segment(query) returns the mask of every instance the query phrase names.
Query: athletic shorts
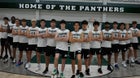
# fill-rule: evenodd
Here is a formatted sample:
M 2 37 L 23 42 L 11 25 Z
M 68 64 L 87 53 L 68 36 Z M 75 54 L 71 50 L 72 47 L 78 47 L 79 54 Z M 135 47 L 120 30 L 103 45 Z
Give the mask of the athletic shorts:
M 133 48 L 136 49 L 138 49 L 138 43 L 131 43 Z
M 133 46 L 132 45 L 131 43 L 130 43 L 128 44 L 126 44 L 127 49 L 128 49 Z
M 102 47 L 101 50 L 101 55 L 112 55 L 112 49 L 110 48 Z
M 119 46 L 120 48 L 119 44 L 112 44 L 112 51 L 113 53 L 117 53 L 121 51 L 120 50 Z
M 19 43 L 19 51 L 27 51 L 27 46 L 29 45 L 26 43 Z
M 55 55 L 56 47 L 47 46 L 46 56 L 51 56 L 51 54 L 54 58 Z
M 68 56 L 68 51 L 60 50 L 61 49 L 56 49 L 56 53 L 59 53 L 60 54 L 62 58 L 67 58 Z
M 70 59 L 75 60 L 77 58 L 77 54 L 81 54 L 81 50 L 77 50 L 79 51 L 71 52 L 69 54 Z
M 13 37 L 9 37 L 8 35 L 7 41 L 8 45 L 12 45 L 13 43 Z
M 37 45 L 29 45 L 28 43 L 28 47 L 27 50 L 30 51 L 36 51 L 37 47 Z
M 6 45 L 7 39 L 3 38 L 1 38 L 1 46 L 5 46 Z
M 90 50 L 90 54 L 93 55 L 98 54 L 96 55 L 101 54 L 101 49 L 99 48 L 91 48 Z
M 13 48 L 19 48 L 19 42 L 13 42 Z
M 126 52 L 127 50 L 127 46 L 125 45 L 119 45 L 120 47 L 120 51 L 122 52 Z
M 45 47 L 37 47 L 37 52 L 42 53 L 42 52 L 46 52 L 47 50 L 47 48 Z
M 89 56 L 90 50 L 88 49 L 83 49 L 81 50 L 82 56 L 82 58 L 86 59 L 90 57 Z

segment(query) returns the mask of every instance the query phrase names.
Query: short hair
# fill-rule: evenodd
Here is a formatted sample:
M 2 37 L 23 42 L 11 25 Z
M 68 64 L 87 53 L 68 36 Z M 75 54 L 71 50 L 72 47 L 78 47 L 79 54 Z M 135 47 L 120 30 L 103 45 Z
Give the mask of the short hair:
M 56 22 L 56 20 L 54 19 L 52 19 L 51 22 Z
M 105 22 L 105 25 L 110 24 L 109 22 Z
M 26 19 L 23 19 L 20 21 L 25 22 L 26 22 Z
M 123 25 L 125 26 L 125 23 L 121 22 L 123 23 L 120 23 L 120 26 Z
M 98 21 L 94 21 L 93 24 L 93 26 L 98 25 L 99 27 L 100 23 Z
M 74 26 L 77 22 L 80 26 L 80 22 L 79 21 L 75 21 L 74 24 Z
M 3 20 L 8 20 L 9 22 L 9 18 L 8 17 L 4 17 Z
M 118 24 L 118 22 L 114 21 L 113 24 Z
M 132 21 L 132 24 L 137 24 L 137 21 Z
M 88 23 L 85 19 L 84 21 L 83 19 L 82 24 L 84 24 L 88 25 Z
M 61 20 L 60 23 L 60 24 L 64 23 L 62 24 L 66 24 L 66 21 L 65 20 Z
M 15 16 L 12 16 L 11 19 L 14 18 L 12 19 L 16 19 Z
M 45 22 L 47 21 L 45 19 L 41 19 L 40 22 L 44 21 Z

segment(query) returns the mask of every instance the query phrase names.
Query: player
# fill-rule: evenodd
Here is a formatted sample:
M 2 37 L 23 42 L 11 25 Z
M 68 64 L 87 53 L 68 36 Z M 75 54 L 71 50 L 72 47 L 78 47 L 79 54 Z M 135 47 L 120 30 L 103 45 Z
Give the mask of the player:
M 109 56 L 108 57 L 108 63 L 107 70 L 112 71 L 113 71 L 112 67 L 111 66 L 111 59 L 112 53 L 111 46 L 112 48 L 111 43 L 113 36 L 112 35 L 112 31 L 110 29 L 110 23 L 109 22 L 105 22 L 105 29 L 102 30 L 103 38 L 102 45 L 101 43 L 102 51 L 101 50 L 102 57 L 105 55 Z
M 41 58 L 40 60 L 41 54 L 42 52 L 46 52 L 46 45 L 47 39 L 45 37 L 47 28 L 45 27 L 46 25 L 46 20 L 42 19 L 41 18 L 40 23 L 41 27 L 38 29 L 37 34 L 38 39 L 37 44 L 37 54 L 36 52 L 37 57 L 37 61 L 38 65 L 37 66 L 37 70 L 36 71 L 42 70 L 41 69 L 40 62 Z
M 37 45 L 37 34 L 36 34 L 38 30 L 38 27 L 36 26 L 37 20 L 35 19 L 33 19 L 31 20 L 32 26 L 28 28 L 27 32 L 28 44 L 28 49 L 27 56 L 28 54 L 27 59 L 27 64 L 26 62 L 25 68 L 30 68 L 31 64 L 30 64 L 32 53 L 32 51 L 36 51 Z
M 12 63 L 15 64 L 16 62 L 16 51 L 19 45 L 19 34 L 18 36 L 19 29 L 21 25 L 20 24 L 20 20 L 18 19 L 15 20 L 16 25 L 14 26 L 12 30 L 13 40 L 13 59 Z
M 79 75 L 79 77 L 84 77 L 84 74 L 82 72 L 82 61 L 81 56 L 82 55 L 81 52 L 82 47 L 81 49 L 81 44 L 83 41 L 83 35 L 82 31 L 79 31 L 80 25 L 80 23 L 79 22 L 75 22 L 74 25 L 74 32 L 73 30 L 70 34 L 70 36 L 69 40 L 71 44 L 70 47 L 70 57 L 72 66 L 72 70 L 73 74 L 71 78 L 75 78 L 75 67 L 76 57 L 78 61 L 78 71 L 80 72 L 77 72 L 77 75 Z
M 93 55 L 97 54 L 95 55 L 97 55 L 98 63 L 98 73 L 102 74 L 103 72 L 102 73 L 101 62 L 101 45 L 102 37 L 102 33 L 99 29 L 99 25 L 100 25 L 98 21 L 96 21 L 93 23 L 94 29 L 93 31 L 92 29 L 92 35 L 90 49 L 91 47 L 90 52 L 90 63 L 91 65 Z
M 56 50 L 54 62 L 54 68 L 56 69 L 53 70 L 53 74 L 57 74 L 58 68 L 58 61 L 61 54 L 62 60 L 61 59 L 62 62 L 61 69 L 60 78 L 64 78 L 64 73 L 63 75 L 65 66 L 66 59 L 68 56 L 68 43 L 69 35 L 69 31 L 70 30 L 66 29 L 66 24 L 65 20 L 62 20 L 60 23 L 60 27 L 62 28 L 58 30 L 55 37 L 56 43 Z
M 21 25 L 18 32 L 19 38 L 19 52 L 20 50 L 19 54 L 19 58 L 17 62 L 16 66 L 21 66 L 19 65 L 23 64 L 22 58 L 23 54 L 23 51 L 26 51 L 26 57 L 27 55 L 27 45 L 28 45 L 27 32 L 28 26 L 26 24 L 26 19 L 23 19 L 21 20 L 22 26 Z
M 115 20 L 113 23 L 113 29 L 111 29 L 113 36 L 112 47 L 112 51 L 114 54 L 114 63 L 115 61 L 114 66 L 116 69 L 119 69 L 118 60 L 118 55 L 120 51 L 119 48 L 119 35 L 118 24 Z
M 50 60 L 50 58 L 51 54 L 54 58 L 55 54 L 55 50 L 56 46 L 55 36 L 58 29 L 57 27 L 56 29 L 56 20 L 54 19 L 52 19 L 50 25 L 52 26 L 48 28 L 46 32 L 47 42 L 47 47 L 46 58 L 45 56 L 46 60 L 46 67 L 44 71 L 43 70 L 43 74 L 46 74 L 48 71 Z M 57 73 L 58 73 L 58 72 L 57 71 Z

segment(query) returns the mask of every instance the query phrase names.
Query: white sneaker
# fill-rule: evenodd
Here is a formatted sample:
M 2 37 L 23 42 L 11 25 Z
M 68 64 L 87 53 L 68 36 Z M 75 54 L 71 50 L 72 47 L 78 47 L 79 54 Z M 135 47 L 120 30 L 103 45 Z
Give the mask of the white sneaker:
M 12 62 L 14 65 L 16 62 L 16 60 L 14 58 Z
M 26 63 L 25 68 L 30 68 L 31 64 L 30 63 Z
M 126 69 L 127 66 L 124 60 L 122 63 L 123 67 L 125 67 Z
M 41 70 L 41 65 L 39 64 L 38 63 L 37 68 L 35 71 L 37 72 Z
M 134 63 L 135 62 L 133 58 L 131 58 L 131 62 Z

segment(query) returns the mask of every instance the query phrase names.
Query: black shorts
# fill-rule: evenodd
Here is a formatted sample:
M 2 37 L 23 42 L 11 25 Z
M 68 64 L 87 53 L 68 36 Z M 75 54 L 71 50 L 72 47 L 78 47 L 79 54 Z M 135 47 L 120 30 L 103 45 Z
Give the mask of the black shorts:
M 28 47 L 27 50 L 30 51 L 36 51 L 37 47 L 37 45 L 29 45 L 28 43 Z
M 82 58 L 86 59 L 90 57 L 89 56 L 90 50 L 88 49 L 82 49 L 81 54 L 82 52 Z
M 3 38 L 1 38 L 1 46 L 5 46 L 7 42 L 7 39 Z
M 19 42 L 13 42 L 13 48 L 19 48 Z
M 126 44 L 126 48 L 128 49 L 133 46 L 132 45 L 131 43 L 130 43 L 128 44 Z
M 47 46 L 46 56 L 51 56 L 51 54 L 54 58 L 55 54 L 56 49 L 55 51 L 56 47 Z
M 101 49 L 99 48 L 91 48 L 90 50 L 90 54 L 93 55 L 95 55 L 96 52 L 97 56 L 99 54 L 101 54 Z
M 37 47 L 37 52 L 42 53 L 42 52 L 46 52 L 47 48 L 45 47 Z
M 19 51 L 27 51 L 27 46 L 29 45 L 26 43 L 19 43 Z
M 77 50 L 79 51 L 71 52 L 69 54 L 70 59 L 71 59 L 73 60 L 77 58 L 77 54 L 81 54 L 81 50 Z
M 102 47 L 101 50 L 101 54 L 104 55 L 112 55 L 112 49 L 110 48 Z
M 62 58 L 67 58 L 68 56 L 68 51 L 60 50 L 61 49 L 56 49 L 56 53 L 59 53 L 60 54 Z
M 120 52 L 119 44 L 112 44 L 112 51 L 113 53 L 117 53 Z
M 133 48 L 134 49 L 138 49 L 138 43 L 131 43 Z
M 126 52 L 127 50 L 127 46 L 125 45 L 119 45 L 120 47 L 120 51 L 122 52 Z
M 9 37 L 8 35 L 7 41 L 8 45 L 12 45 L 13 43 L 13 37 Z

